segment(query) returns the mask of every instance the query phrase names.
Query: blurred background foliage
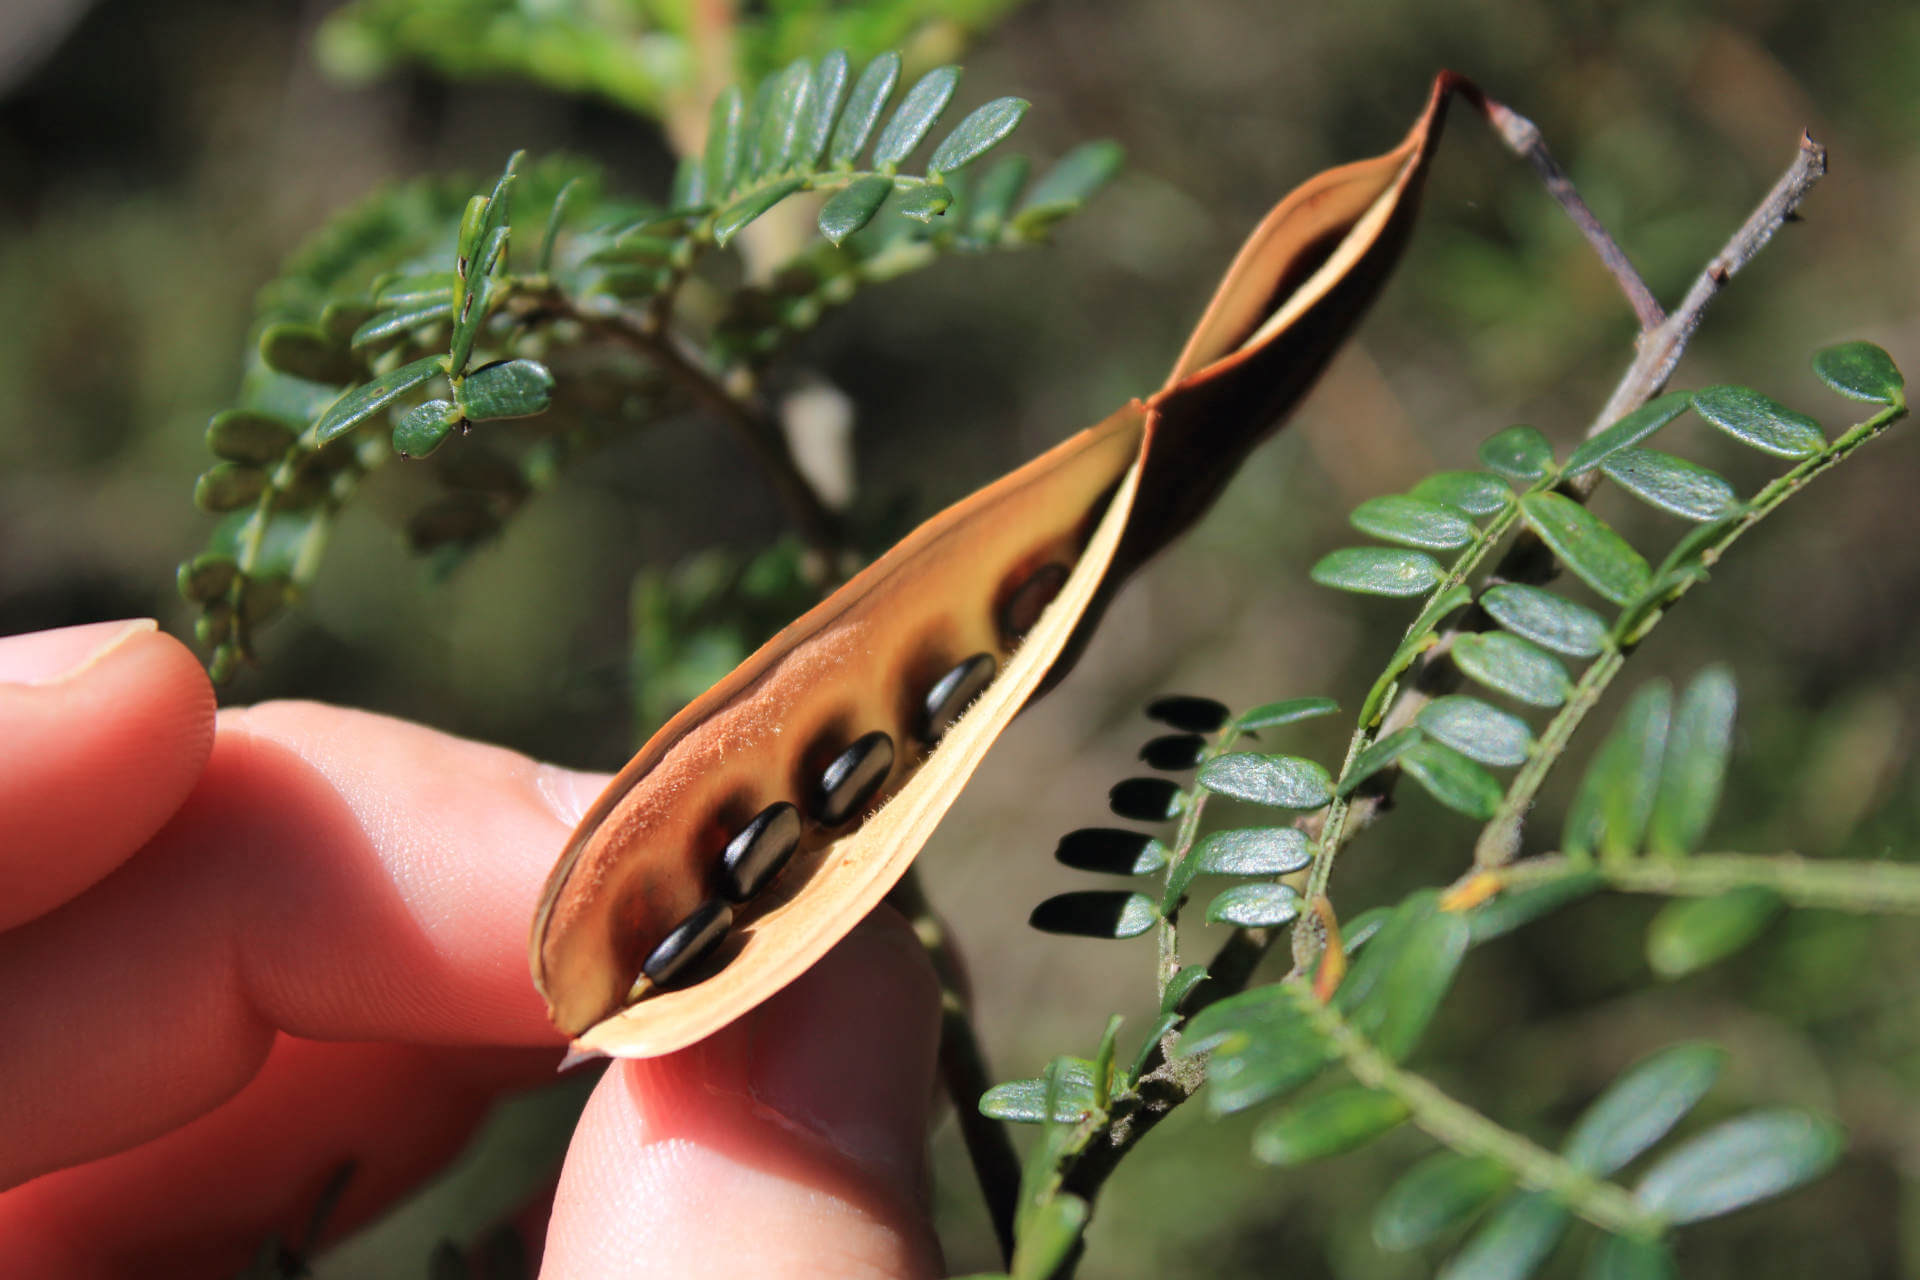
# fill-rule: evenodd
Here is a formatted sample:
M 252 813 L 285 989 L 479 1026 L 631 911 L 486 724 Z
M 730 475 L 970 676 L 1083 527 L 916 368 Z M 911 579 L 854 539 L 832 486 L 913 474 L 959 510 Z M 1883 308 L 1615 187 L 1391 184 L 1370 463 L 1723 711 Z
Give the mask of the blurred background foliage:
M 851 6 L 774 1 L 750 9 L 739 52 L 753 70 L 849 42 L 859 56 L 897 43 L 920 68 L 964 54 L 968 95 L 1031 98 L 1019 148 L 1048 157 L 1097 135 L 1126 145 L 1128 171 L 1046 251 L 950 263 L 866 296 L 807 336 L 787 364 L 848 397 L 862 499 L 929 513 L 1157 383 L 1240 236 L 1277 196 L 1319 167 L 1379 151 L 1402 134 L 1436 66 L 1456 66 L 1533 118 L 1658 293 L 1672 300 L 1789 160 L 1802 125 L 1830 146 L 1833 169 L 1803 213 L 1712 310 L 1675 383 L 1746 382 L 1835 426 L 1841 417 L 1806 365 L 1817 346 L 1864 337 L 1920 368 L 1920 7 L 1886 2 L 1286 5 L 1233 0 L 917 4 L 879 22 Z M 441 170 L 488 178 L 513 148 L 588 154 L 620 189 L 661 196 L 672 174 L 669 143 L 629 108 L 661 113 L 673 138 L 699 136 L 684 113 L 716 75 L 657 32 L 698 18 L 686 3 L 492 4 L 505 12 L 585 12 L 625 34 L 539 54 L 561 93 L 507 74 L 495 44 L 419 38 L 434 57 L 398 56 L 405 18 L 472 4 L 365 0 L 357 24 L 326 23 L 331 4 L 16 0 L 0 13 L 0 617 L 0 633 L 143 613 L 186 631 L 172 569 L 208 532 L 189 502 L 206 417 L 232 400 L 257 290 L 301 238 L 384 179 Z M 972 961 L 980 1018 L 1002 1079 L 1096 1039 L 1108 1008 L 1144 1027 L 1153 998 L 1148 944 L 1100 946 L 1028 932 L 1027 908 L 1075 879 L 1048 856 L 1060 831 L 1102 821 L 1107 784 L 1128 770 L 1146 698 L 1177 687 L 1236 704 L 1329 690 L 1354 706 L 1406 622 L 1403 609 L 1312 587 L 1304 568 L 1342 540 L 1345 509 L 1441 466 L 1469 466 L 1474 442 L 1505 423 L 1533 422 L 1562 444 L 1577 437 L 1629 356 L 1632 315 L 1532 177 L 1461 112 L 1434 168 L 1421 228 L 1379 307 L 1284 436 L 1256 456 L 1209 521 L 1128 589 L 1075 677 L 1010 731 L 922 862 Z M 1651 979 L 1638 941 L 1656 902 L 1602 897 L 1475 953 L 1420 1062 L 1444 1086 L 1521 1131 L 1556 1133 L 1601 1084 L 1657 1044 L 1701 1034 L 1733 1050 L 1723 1106 L 1760 1096 L 1830 1110 L 1851 1130 L 1851 1153 L 1833 1176 L 1776 1207 L 1699 1228 L 1685 1239 L 1686 1275 L 1867 1277 L 1920 1272 L 1920 933 L 1910 923 L 1795 912 L 1734 961 L 1670 985 Z M 780 536 L 772 493 L 728 434 L 691 416 L 629 438 L 527 508 L 506 536 L 436 585 L 376 496 L 344 519 L 314 593 L 266 642 L 268 665 L 227 697 L 311 696 L 391 712 L 582 767 L 616 768 L 642 731 L 628 675 L 663 573 L 712 571 Z M 1919 446 L 1907 431 L 1818 486 L 1741 548 L 1647 647 L 1628 686 L 1727 657 L 1743 691 L 1734 769 L 1711 847 L 1910 859 L 1920 841 L 1920 629 Z M 1367 1235 L 1370 1207 L 1415 1149 L 1392 1139 L 1306 1176 L 1254 1166 L 1245 1129 L 1184 1108 L 1118 1173 L 1099 1209 L 1082 1275 L 1415 1276 L 1428 1261 L 1380 1252 Z M 1344 916 L 1457 873 L 1469 827 L 1411 792 L 1342 862 L 1334 898 Z M 427 1211 L 335 1263 L 339 1274 L 421 1275 L 421 1240 L 464 1235 L 504 1208 L 479 1161 Z M 989 1266 L 993 1247 L 955 1139 L 936 1138 L 940 1226 L 956 1271 Z M 1678 445 L 1752 490 L 1764 464 L 1702 432 Z M 559 1151 L 521 1132 L 491 1163 L 509 1183 Z M 1659 517 L 1603 494 L 1605 517 L 1666 542 Z M 1324 720 L 1288 747 L 1336 761 L 1341 728 Z M 1545 794 L 1535 827 L 1557 832 L 1572 770 Z

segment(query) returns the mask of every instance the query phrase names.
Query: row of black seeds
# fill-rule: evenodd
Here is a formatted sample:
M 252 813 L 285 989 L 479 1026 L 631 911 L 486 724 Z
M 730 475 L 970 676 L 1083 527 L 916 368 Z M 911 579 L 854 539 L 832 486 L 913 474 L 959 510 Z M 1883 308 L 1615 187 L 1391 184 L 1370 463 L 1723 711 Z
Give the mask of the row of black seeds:
M 777 875 L 800 843 L 804 823 L 799 807 L 781 800 L 762 810 L 729 841 L 720 857 L 720 895 L 705 901 L 672 929 L 652 951 L 641 968 L 645 979 L 654 986 L 668 986 L 695 967 L 719 945 L 731 926 L 733 907 L 751 899 Z M 892 771 L 895 743 L 885 731 L 876 730 L 859 737 L 827 766 L 808 798 L 810 814 L 823 827 L 839 827 L 861 812 Z M 929 749 L 933 747 L 997 673 L 997 661 L 991 653 L 978 653 L 956 665 L 935 682 L 923 699 L 915 733 Z

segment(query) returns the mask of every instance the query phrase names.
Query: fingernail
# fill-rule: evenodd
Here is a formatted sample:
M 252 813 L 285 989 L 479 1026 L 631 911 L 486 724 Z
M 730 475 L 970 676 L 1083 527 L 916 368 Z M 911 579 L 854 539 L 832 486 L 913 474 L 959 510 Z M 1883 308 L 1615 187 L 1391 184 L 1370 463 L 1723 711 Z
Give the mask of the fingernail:
M 85 671 L 133 637 L 158 630 L 153 618 L 96 623 L 0 638 L 0 683 L 46 685 L 73 678 Z
M 939 993 L 928 962 L 904 921 L 884 907 L 759 1013 L 755 1022 L 750 1079 L 755 1098 L 825 1139 L 858 1164 L 916 1195 L 924 1185 L 926 1135 L 939 1034 Z

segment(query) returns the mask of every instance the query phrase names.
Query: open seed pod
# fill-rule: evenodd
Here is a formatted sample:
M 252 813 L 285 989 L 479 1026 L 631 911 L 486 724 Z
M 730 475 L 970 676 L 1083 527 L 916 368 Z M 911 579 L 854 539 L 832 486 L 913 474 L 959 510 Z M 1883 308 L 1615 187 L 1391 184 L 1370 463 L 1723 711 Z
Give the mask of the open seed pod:
M 1205 512 L 1247 454 L 1301 397 L 1370 302 L 1404 244 L 1449 94 L 1466 83 L 1443 72 L 1414 128 L 1393 152 L 1322 173 L 1281 200 L 1241 249 L 1165 385 L 929 520 L 671 719 L 619 774 L 578 826 L 549 878 L 532 927 L 531 968 L 555 1023 L 583 1048 L 629 1057 L 664 1054 L 712 1034 L 800 975 L 885 897 L 1014 715 L 1069 668 L 1121 580 Z

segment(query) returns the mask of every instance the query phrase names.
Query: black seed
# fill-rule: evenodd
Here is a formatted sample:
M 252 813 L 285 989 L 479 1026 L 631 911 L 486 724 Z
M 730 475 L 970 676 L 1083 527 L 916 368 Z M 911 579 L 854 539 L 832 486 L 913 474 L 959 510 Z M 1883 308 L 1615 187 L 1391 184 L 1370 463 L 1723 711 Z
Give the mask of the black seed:
M 724 938 L 731 924 L 732 912 L 726 901 L 715 897 L 703 903 L 672 929 L 647 958 L 642 969 L 644 976 L 657 986 L 670 986 L 677 977 L 709 955 Z
M 1182 791 L 1174 781 L 1156 778 L 1134 778 L 1121 781 L 1110 788 L 1109 799 L 1110 809 L 1118 816 L 1140 821 L 1153 822 L 1164 821 L 1176 816 Z
M 926 694 L 916 731 L 919 738 L 929 746 L 937 743 L 970 703 L 992 680 L 997 670 L 997 662 L 991 653 L 979 653 L 961 662 L 940 678 Z
M 1143 832 L 1110 828 L 1089 828 L 1070 832 L 1061 838 L 1055 853 L 1056 861 L 1073 869 L 1110 874 L 1135 875 L 1156 871 L 1166 864 L 1166 848 Z
M 815 791 L 811 810 L 816 819 L 827 826 L 839 826 L 858 813 L 884 782 L 892 767 L 894 750 L 890 735 L 877 730 L 860 737 L 828 765 Z
M 1009 595 L 1001 609 L 999 622 L 1003 638 L 1010 643 L 1025 634 L 1037 621 L 1045 607 L 1056 596 L 1068 577 L 1068 566 L 1055 562 L 1042 565 Z
M 721 854 L 721 889 L 726 898 L 735 903 L 743 902 L 752 897 L 778 872 L 795 850 L 802 834 L 802 821 L 796 805 L 783 801 L 769 806 L 756 815 L 728 844 Z
M 1147 742 L 1140 750 L 1139 758 L 1153 768 L 1170 771 L 1186 770 L 1196 766 L 1206 746 L 1205 739 L 1198 734 L 1175 734 L 1157 737 Z
M 1228 720 L 1230 712 L 1226 706 L 1213 699 L 1187 695 L 1173 695 L 1160 698 L 1149 704 L 1145 711 L 1148 716 L 1178 730 L 1193 733 L 1211 733 L 1220 729 Z

